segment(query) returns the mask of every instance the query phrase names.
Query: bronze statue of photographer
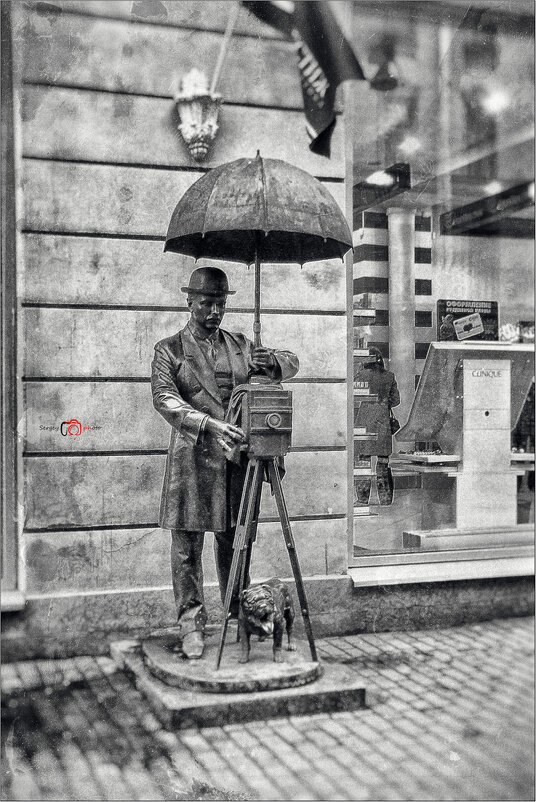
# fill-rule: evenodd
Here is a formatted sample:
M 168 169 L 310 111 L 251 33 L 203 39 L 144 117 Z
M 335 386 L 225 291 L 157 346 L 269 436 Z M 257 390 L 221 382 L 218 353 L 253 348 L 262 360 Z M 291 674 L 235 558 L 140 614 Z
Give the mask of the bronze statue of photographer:
M 189 658 L 200 658 L 203 652 L 206 615 L 203 593 L 202 551 L 205 531 L 214 531 L 216 563 L 222 601 L 225 594 L 232 558 L 232 545 L 247 463 L 245 454 L 238 464 L 225 458 L 245 437 L 240 428 L 224 420 L 233 388 L 246 382 L 251 371 L 264 374 L 277 383 L 292 377 L 298 372 L 298 359 L 292 352 L 256 347 L 244 335 L 220 329 L 230 291 L 226 274 L 216 267 L 200 267 L 192 273 L 188 286 L 180 288 L 186 295 L 191 318 L 181 331 L 157 343 L 152 364 L 152 390 L 154 407 L 172 427 L 163 486 L 159 523 L 162 528 L 171 530 L 171 571 L 183 653 Z M 230 613 L 237 614 L 237 602 L 234 598 Z

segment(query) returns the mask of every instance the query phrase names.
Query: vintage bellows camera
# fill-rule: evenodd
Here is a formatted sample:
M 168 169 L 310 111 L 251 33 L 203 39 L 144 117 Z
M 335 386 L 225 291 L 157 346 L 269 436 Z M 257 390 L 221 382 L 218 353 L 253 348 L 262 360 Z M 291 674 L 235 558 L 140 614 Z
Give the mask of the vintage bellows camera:
M 244 386 L 241 410 L 241 426 L 246 435 L 248 443 L 248 453 L 257 457 L 269 457 L 284 456 L 290 448 L 292 432 L 292 392 L 283 388 L 281 384 L 268 384 L 253 382 Z

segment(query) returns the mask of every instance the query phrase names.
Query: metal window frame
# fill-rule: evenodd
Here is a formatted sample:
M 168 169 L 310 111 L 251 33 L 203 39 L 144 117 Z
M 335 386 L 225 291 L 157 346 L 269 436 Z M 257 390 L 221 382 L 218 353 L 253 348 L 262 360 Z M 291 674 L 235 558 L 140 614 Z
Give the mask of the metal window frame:
M 1 209 L 1 279 L 2 295 L 0 317 L 2 357 L 0 391 L 1 408 L 0 469 L 0 479 L 2 498 L 2 558 L 1 563 L 2 581 L 0 601 L 2 611 L 21 609 L 25 604 L 23 564 L 20 531 L 21 523 L 19 497 L 22 477 L 21 456 L 17 438 L 18 409 L 21 390 L 17 370 L 19 359 L 17 276 L 17 160 L 16 127 L 11 11 L 11 3 L 0 3 L 1 23 L 1 93 L 2 143 L 1 176 L 2 180 Z

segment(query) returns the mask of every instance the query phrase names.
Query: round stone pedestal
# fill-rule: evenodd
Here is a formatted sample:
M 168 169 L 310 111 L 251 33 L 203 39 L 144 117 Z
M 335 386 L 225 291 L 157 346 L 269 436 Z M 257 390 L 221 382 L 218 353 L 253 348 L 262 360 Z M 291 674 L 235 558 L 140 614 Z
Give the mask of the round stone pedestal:
M 190 660 L 183 656 L 177 636 L 163 636 L 146 639 L 142 644 L 145 663 L 151 672 L 167 684 L 187 690 L 211 693 L 245 693 L 298 687 L 312 682 L 322 675 L 320 664 L 311 660 L 308 644 L 296 641 L 296 652 L 286 651 L 286 635 L 282 649 L 283 663 L 276 663 L 273 659 L 273 643 L 272 639 L 260 642 L 252 635 L 249 663 L 239 663 L 240 645 L 236 640 L 236 627 L 229 627 L 219 670 L 215 668 L 220 631 L 206 633 L 203 658 Z

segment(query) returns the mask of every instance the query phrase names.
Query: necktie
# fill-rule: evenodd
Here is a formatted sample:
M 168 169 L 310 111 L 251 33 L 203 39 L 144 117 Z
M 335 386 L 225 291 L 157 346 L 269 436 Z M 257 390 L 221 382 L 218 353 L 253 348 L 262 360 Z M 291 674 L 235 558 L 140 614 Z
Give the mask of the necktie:
M 209 338 L 209 351 L 212 362 L 215 366 L 217 359 L 218 354 L 217 343 L 217 336 Z

